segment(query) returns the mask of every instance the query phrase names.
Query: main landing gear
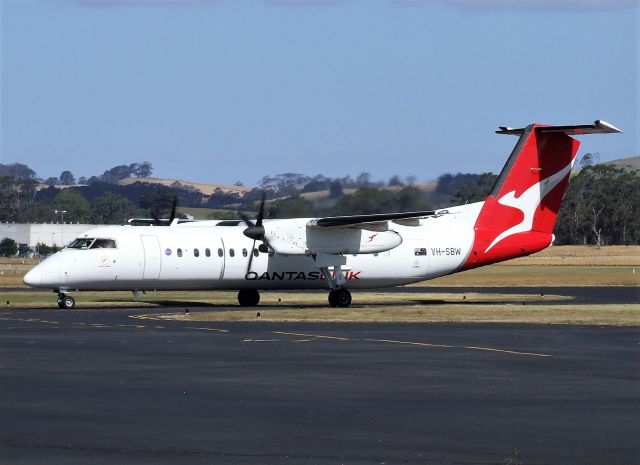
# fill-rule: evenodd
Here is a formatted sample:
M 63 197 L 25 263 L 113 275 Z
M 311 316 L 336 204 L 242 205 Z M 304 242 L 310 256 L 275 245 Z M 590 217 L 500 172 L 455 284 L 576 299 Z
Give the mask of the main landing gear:
M 352 301 L 352 297 L 350 291 L 344 288 L 337 288 L 330 291 L 328 295 L 328 300 L 331 307 L 349 307 Z
M 71 296 L 61 292 L 59 293 L 58 294 L 57 303 L 59 308 L 64 309 L 71 309 L 75 307 L 75 299 Z
M 252 307 L 257 306 L 260 300 L 260 295 L 258 291 L 253 289 L 243 289 L 238 292 L 238 301 L 241 306 L 246 307 Z

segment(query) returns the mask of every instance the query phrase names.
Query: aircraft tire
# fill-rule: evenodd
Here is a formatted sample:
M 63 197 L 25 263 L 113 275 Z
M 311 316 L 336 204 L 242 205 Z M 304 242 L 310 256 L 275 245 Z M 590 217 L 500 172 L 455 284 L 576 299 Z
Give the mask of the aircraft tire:
M 253 289 L 243 289 L 238 292 L 238 301 L 240 306 L 247 307 L 253 307 L 257 306 L 260 300 L 260 295 L 258 291 Z
M 336 296 L 337 306 L 342 307 L 349 307 L 352 301 L 352 297 L 350 292 L 346 289 L 339 289 L 336 291 Z
M 60 299 L 59 300 L 59 304 L 60 308 L 67 309 L 73 309 L 75 306 L 75 300 L 73 297 L 69 296 L 65 296 Z
M 337 292 L 339 291 L 333 289 L 329 292 L 328 297 L 328 301 L 331 307 L 337 307 L 338 305 L 338 301 Z

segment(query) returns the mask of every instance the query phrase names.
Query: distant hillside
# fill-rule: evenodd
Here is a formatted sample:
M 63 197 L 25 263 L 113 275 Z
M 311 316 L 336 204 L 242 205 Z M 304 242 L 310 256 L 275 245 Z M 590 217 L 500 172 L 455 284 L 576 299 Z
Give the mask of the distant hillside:
M 127 178 L 120 180 L 118 184 L 123 185 L 127 185 L 139 182 L 151 184 L 159 184 L 170 187 L 177 182 L 186 187 L 191 187 L 198 190 L 203 194 L 209 196 L 218 188 L 227 193 L 237 193 L 241 195 L 251 190 L 251 188 L 235 185 L 215 184 L 197 183 L 192 181 L 154 178 Z
M 640 169 L 640 156 L 636 156 L 632 157 L 624 158 L 614 160 L 606 163 L 607 164 L 622 165 L 631 167 L 635 169 Z

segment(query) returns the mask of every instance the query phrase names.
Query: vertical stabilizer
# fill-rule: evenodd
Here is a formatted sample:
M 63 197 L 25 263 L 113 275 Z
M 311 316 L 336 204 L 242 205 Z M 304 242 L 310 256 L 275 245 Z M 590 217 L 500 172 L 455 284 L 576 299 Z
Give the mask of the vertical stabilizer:
M 602 121 L 597 121 L 592 125 L 570 126 L 547 126 L 534 124 L 521 129 L 501 128 L 497 133 L 516 135 L 520 138 L 486 200 L 476 221 L 474 245 L 463 269 L 467 269 L 533 253 L 548 247 L 553 239 L 553 229 L 580 143 L 570 135 L 621 132 L 616 128 Z

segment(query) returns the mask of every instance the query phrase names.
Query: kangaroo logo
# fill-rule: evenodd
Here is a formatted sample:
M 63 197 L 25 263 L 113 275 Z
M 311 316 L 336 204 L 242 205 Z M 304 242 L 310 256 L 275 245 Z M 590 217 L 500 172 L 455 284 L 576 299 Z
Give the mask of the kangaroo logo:
M 543 198 L 565 178 L 570 172 L 573 166 L 575 159 L 566 166 L 554 174 L 531 186 L 517 198 L 514 190 L 502 196 L 498 201 L 500 204 L 520 210 L 523 214 L 523 218 L 521 222 L 499 234 L 487 248 L 485 254 L 498 243 L 509 236 L 522 232 L 532 231 L 534 215 Z

